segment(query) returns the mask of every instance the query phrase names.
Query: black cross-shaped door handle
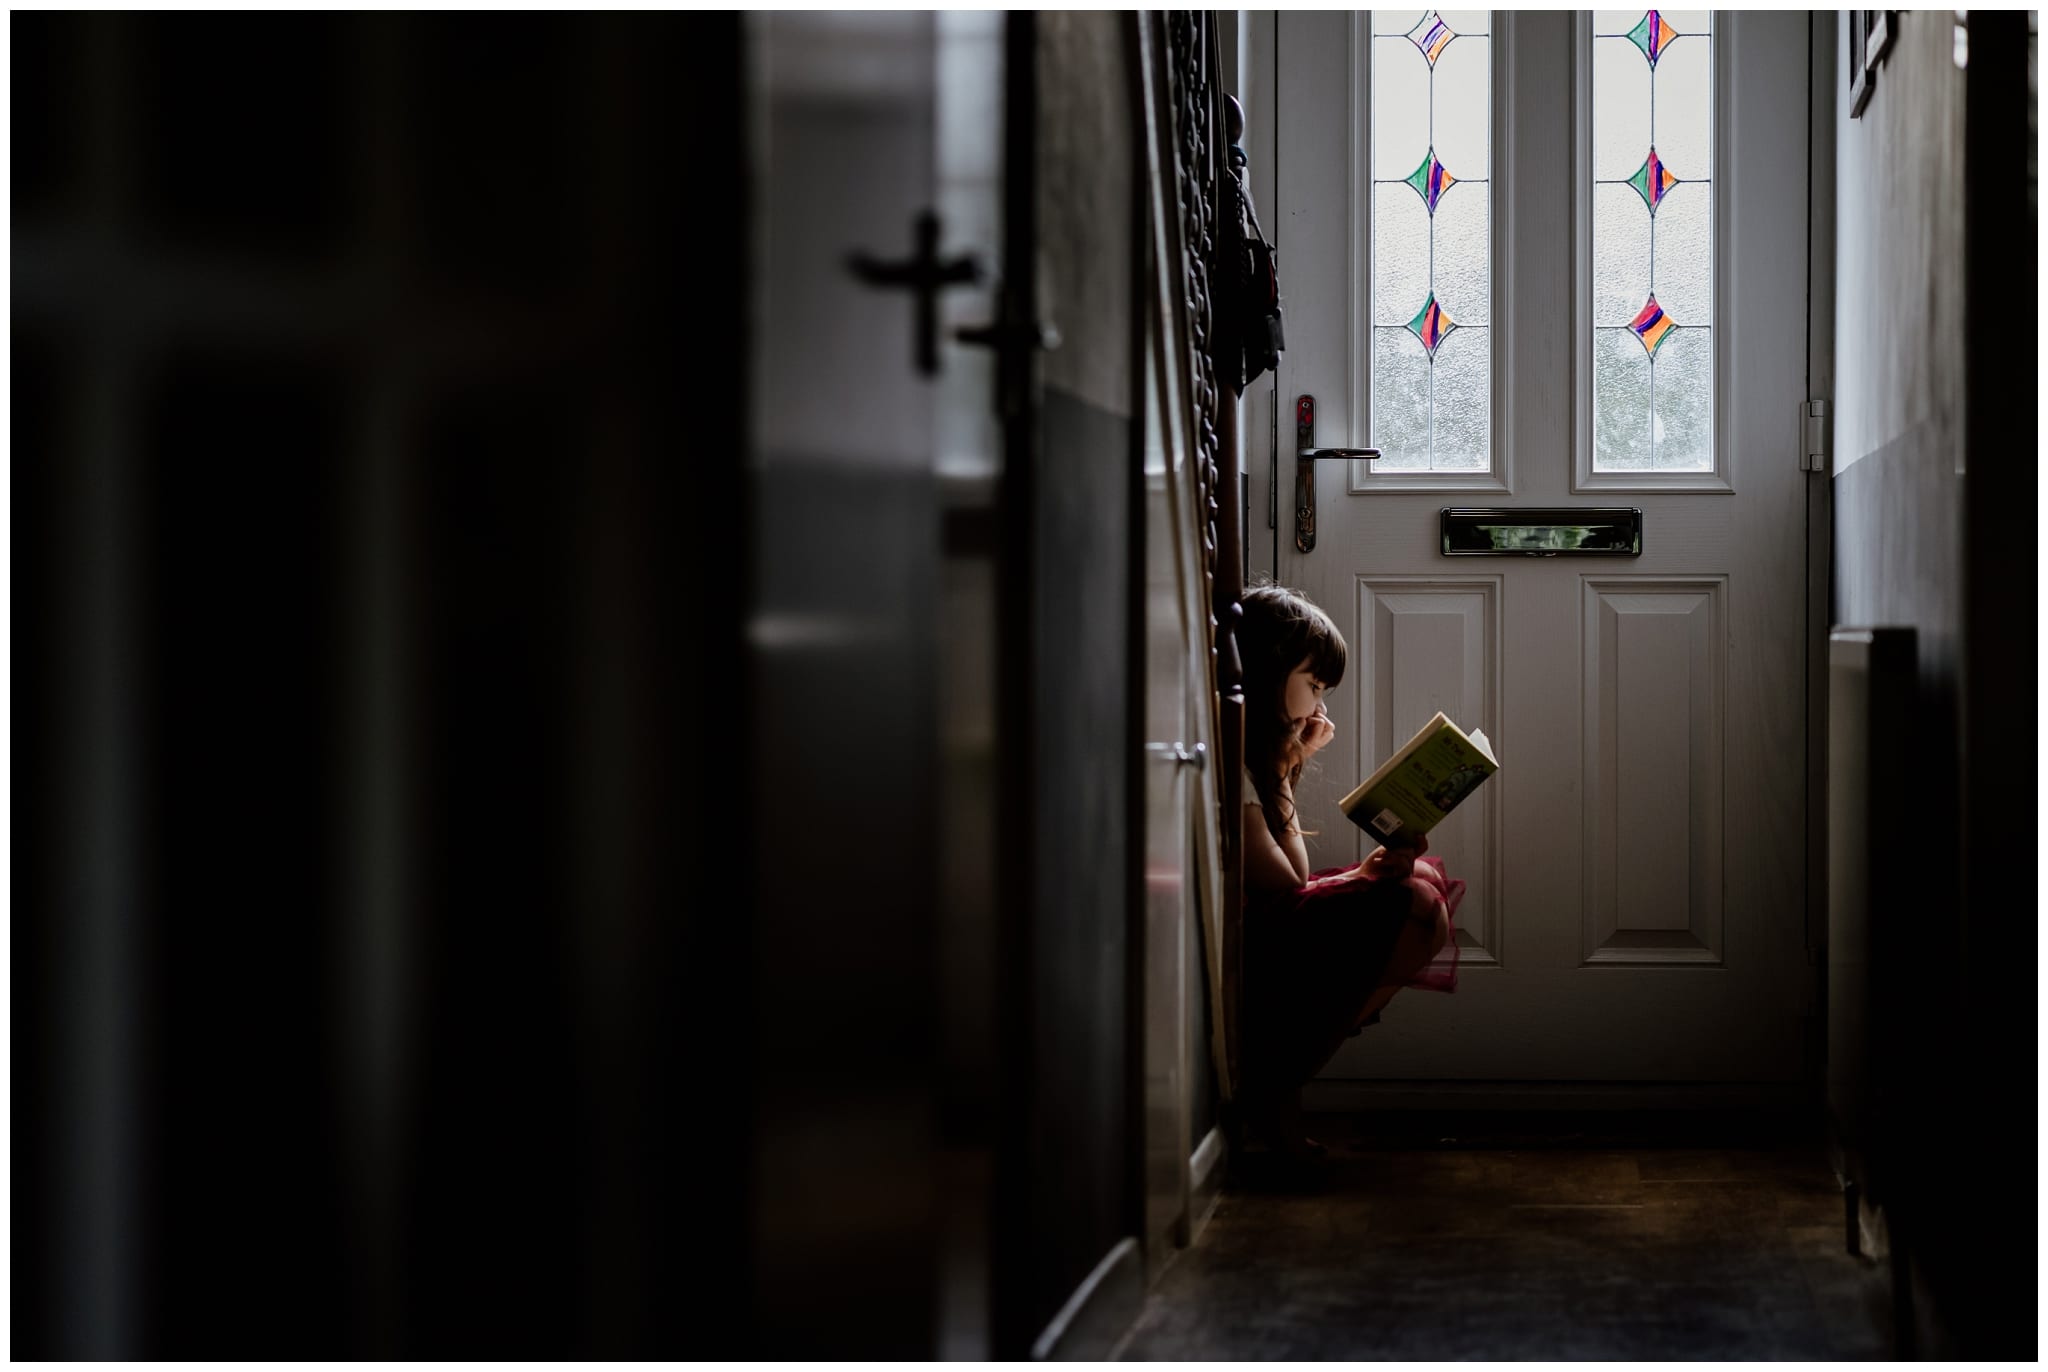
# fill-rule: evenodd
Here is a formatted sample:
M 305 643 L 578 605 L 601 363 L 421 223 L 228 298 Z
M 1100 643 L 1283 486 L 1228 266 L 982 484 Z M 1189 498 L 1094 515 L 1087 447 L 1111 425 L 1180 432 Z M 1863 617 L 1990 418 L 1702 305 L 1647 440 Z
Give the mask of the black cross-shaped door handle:
M 944 287 L 978 283 L 982 278 L 981 263 L 970 254 L 942 261 L 938 254 L 941 229 L 938 215 L 926 209 L 915 220 L 915 253 L 909 260 L 881 261 L 862 251 L 848 255 L 847 266 L 856 278 L 872 287 L 909 289 L 915 297 L 915 362 L 920 373 L 929 377 L 938 373 L 937 336 L 937 292 Z

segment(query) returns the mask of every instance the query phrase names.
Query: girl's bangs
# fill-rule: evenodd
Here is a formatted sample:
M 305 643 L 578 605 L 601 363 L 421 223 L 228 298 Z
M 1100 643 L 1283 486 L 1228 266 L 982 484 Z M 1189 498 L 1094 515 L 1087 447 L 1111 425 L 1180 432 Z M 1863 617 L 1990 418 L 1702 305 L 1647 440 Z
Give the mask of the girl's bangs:
M 1309 656 L 1313 675 L 1327 686 L 1333 688 L 1340 684 L 1347 666 L 1347 648 L 1341 636 L 1331 624 L 1311 622 L 1309 632 Z

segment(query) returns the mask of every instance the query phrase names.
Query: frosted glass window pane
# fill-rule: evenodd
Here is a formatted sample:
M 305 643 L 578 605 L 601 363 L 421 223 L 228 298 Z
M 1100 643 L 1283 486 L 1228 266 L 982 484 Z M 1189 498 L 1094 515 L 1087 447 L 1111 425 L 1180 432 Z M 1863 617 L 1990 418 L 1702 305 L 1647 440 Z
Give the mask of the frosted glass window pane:
M 1640 342 L 1626 329 L 1595 329 L 1594 338 L 1595 468 L 1600 471 L 1624 471 L 1649 470 L 1652 460 L 1650 421 L 1651 363 Z
M 1373 333 L 1373 444 L 1382 450 L 1382 458 L 1373 465 L 1376 471 L 1427 471 L 1429 467 L 1431 364 L 1420 343 L 1404 328 L 1374 328 Z
M 1488 178 L 1490 103 L 1489 47 L 1485 39 L 1467 36 L 1461 31 L 1460 36 L 1446 47 L 1435 66 L 1434 119 L 1434 145 L 1438 157 L 1452 174 L 1466 181 Z
M 1372 46 L 1374 61 L 1371 76 L 1373 113 L 1373 175 L 1376 180 L 1405 177 L 1423 160 L 1429 147 L 1430 66 L 1419 50 L 1403 36 L 1375 39 Z
M 1383 450 L 1377 472 L 1491 469 L 1491 345 L 1484 332 L 1491 316 L 1491 56 L 1488 11 L 1429 11 L 1373 15 L 1370 161 L 1372 266 L 1367 316 L 1371 322 L 1369 442 Z
M 1594 311 L 1594 326 L 1625 326 L 1641 308 L 1650 291 L 1650 213 L 1640 196 L 1626 184 L 1595 185 L 1593 198 L 1594 212 L 1593 263 Z
M 1461 326 L 1484 326 L 1490 318 L 1490 238 L 1488 185 L 1462 182 L 1452 187 L 1439 203 L 1435 216 L 1435 292 L 1440 305 Z
M 1711 185 L 1691 182 L 1677 186 L 1663 199 L 1656 216 L 1657 271 L 1656 292 L 1660 305 L 1681 326 L 1700 326 L 1712 322 Z M 1596 192 L 1613 188 L 1597 187 Z
M 1657 349 L 1655 367 L 1653 439 L 1656 471 L 1712 471 L 1711 439 L 1712 425 L 1711 406 L 1712 352 L 1711 329 L 1681 327 L 1666 338 Z
M 1682 37 L 1673 41 L 1661 56 L 1655 71 L 1655 142 L 1661 156 L 1674 174 L 1686 181 L 1704 180 L 1711 174 L 1709 110 L 1710 43 L 1706 37 Z
M 1490 464 L 1490 329 L 1460 327 L 1439 346 L 1434 366 L 1434 414 L 1433 471 L 1486 471 Z
M 1431 222 L 1427 205 L 1413 189 L 1399 182 L 1384 182 L 1373 187 L 1373 264 L 1374 286 L 1372 322 L 1376 325 L 1404 326 L 1426 295 L 1430 268 Z
M 1714 470 L 1713 407 L 1714 241 L 1711 127 L 1711 15 L 1707 12 L 1602 12 L 1595 14 L 1592 104 L 1592 278 L 1594 472 Z
M 1596 180 L 1622 180 L 1636 172 L 1645 157 L 1650 119 L 1650 67 L 1636 47 L 1625 38 L 1594 38 L 1593 156 Z

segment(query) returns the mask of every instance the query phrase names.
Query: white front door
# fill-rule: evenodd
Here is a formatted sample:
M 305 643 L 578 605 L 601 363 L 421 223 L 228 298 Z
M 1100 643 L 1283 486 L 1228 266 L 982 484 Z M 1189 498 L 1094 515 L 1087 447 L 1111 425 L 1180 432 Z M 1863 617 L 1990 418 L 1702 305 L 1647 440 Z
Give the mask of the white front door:
M 1339 618 L 1353 661 L 1332 708 L 1343 732 L 1303 794 L 1319 867 L 1366 851 L 1333 802 L 1438 708 L 1493 739 L 1503 770 L 1432 838 L 1432 847 L 1470 887 L 1459 917 L 1463 980 L 1455 996 L 1408 992 L 1331 1063 L 1325 1078 L 1783 1084 L 1801 1075 L 1805 741 L 1802 637 L 1806 548 L 1800 412 L 1805 396 L 1808 31 L 1803 13 L 1378 11 L 1277 16 L 1275 214 L 1289 344 L 1277 377 L 1278 571 Z M 1444 556 L 1439 544 L 1444 508 L 1641 510 L 1640 556 Z M 1295 547 L 1294 406 L 1315 397 L 1318 446 L 1380 446 L 1379 462 L 1318 462 L 1313 551 Z

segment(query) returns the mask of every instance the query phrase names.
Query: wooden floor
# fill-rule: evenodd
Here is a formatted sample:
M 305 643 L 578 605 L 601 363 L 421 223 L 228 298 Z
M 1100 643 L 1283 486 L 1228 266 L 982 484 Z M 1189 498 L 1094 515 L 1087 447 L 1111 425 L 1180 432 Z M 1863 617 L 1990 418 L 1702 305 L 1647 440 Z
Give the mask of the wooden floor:
M 1845 1253 L 1842 1198 L 1821 1143 L 1794 1129 L 1636 1116 L 1554 1118 L 1484 1117 L 1317 1118 L 1311 1129 L 1333 1150 L 1327 1173 L 1307 1182 L 1238 1165 L 1206 1230 L 1165 1272 L 1119 1356 L 1123 1360 L 1865 1360 L 1891 1357 L 1885 1269 Z

